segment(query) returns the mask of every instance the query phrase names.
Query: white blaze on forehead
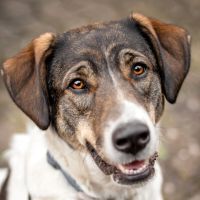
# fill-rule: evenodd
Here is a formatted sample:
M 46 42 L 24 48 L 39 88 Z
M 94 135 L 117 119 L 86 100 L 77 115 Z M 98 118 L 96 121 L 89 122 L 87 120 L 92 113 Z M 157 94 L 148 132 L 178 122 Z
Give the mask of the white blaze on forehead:
M 117 98 L 119 99 L 123 99 L 124 98 L 123 91 L 122 92 L 121 87 L 118 82 L 116 76 L 111 69 L 110 63 L 109 59 L 110 53 L 115 46 L 116 45 L 110 45 L 105 51 L 105 55 L 108 71 L 110 76 L 113 83 L 113 85 L 117 94 Z
M 113 84 L 114 87 L 117 94 L 118 101 L 119 100 L 125 99 L 124 98 L 124 96 L 123 91 L 122 91 L 120 86 L 117 80 L 116 81 L 116 77 L 115 77 L 113 72 L 111 71 L 110 66 L 108 69 L 110 77 L 111 77 Z
M 124 95 L 120 85 L 119 84 L 117 79 L 116 76 L 111 69 L 109 62 L 109 53 L 110 52 L 106 51 L 105 56 L 106 56 L 106 60 L 109 74 L 113 83 L 113 85 L 115 89 L 117 96 L 118 99 L 120 100 L 124 99 Z

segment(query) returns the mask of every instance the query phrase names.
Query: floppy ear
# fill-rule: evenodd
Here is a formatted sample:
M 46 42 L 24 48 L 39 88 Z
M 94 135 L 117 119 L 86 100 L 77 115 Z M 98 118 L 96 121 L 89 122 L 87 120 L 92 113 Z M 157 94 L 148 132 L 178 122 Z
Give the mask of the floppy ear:
M 51 53 L 51 50 L 55 37 L 52 33 L 46 33 L 35 39 L 25 48 L 19 53 L 13 57 L 7 60 L 3 65 L 3 77 L 8 90 L 13 100 L 25 114 L 26 114 L 42 129 L 47 129 L 50 123 L 49 108 L 48 101 L 48 97 L 46 83 L 46 71 L 45 60 L 47 56 Z
M 190 35 L 184 29 L 174 25 L 164 23 L 154 19 L 146 17 L 140 14 L 132 14 L 131 17 L 138 25 L 141 30 L 151 43 L 155 51 L 159 67 L 163 89 L 166 99 L 171 103 L 175 102 L 179 91 L 184 80 L 188 72 L 190 64 Z

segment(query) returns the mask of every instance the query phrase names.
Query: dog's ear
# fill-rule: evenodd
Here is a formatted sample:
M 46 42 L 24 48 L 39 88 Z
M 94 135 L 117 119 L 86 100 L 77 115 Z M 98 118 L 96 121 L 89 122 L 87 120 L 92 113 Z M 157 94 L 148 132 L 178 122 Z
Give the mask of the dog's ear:
M 144 35 L 149 41 L 153 47 L 156 54 L 156 56 L 159 67 L 163 89 L 166 99 L 171 103 L 175 102 L 179 91 L 184 80 L 188 72 L 190 64 L 190 35 L 184 29 L 177 26 L 171 24 L 167 24 L 151 18 L 146 17 L 140 14 L 131 14 L 131 19 L 135 21 Z
M 33 40 L 29 45 L 16 55 L 6 61 L 3 65 L 2 71 L 4 80 L 8 90 L 11 96 L 14 101 L 24 113 L 28 115 L 41 129 L 47 129 L 50 123 L 49 109 L 48 100 L 47 88 L 46 83 L 46 71 L 45 60 L 51 52 L 52 46 L 54 42 L 55 38 L 54 34 L 50 33 L 46 33 Z

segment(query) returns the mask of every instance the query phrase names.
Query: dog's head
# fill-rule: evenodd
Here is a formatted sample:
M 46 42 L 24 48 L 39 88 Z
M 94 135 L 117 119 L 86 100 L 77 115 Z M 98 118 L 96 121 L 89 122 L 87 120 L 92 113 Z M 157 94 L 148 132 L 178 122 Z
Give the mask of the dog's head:
M 15 103 L 42 129 L 47 129 L 51 125 L 62 139 L 75 150 L 88 152 L 105 175 L 112 175 L 114 181 L 123 184 L 132 184 L 147 180 L 154 172 L 154 163 L 158 142 L 158 136 L 155 130 L 155 126 L 162 114 L 164 105 L 164 95 L 170 103 L 174 103 L 180 88 L 189 68 L 190 58 L 190 51 L 189 36 L 185 30 L 174 25 L 166 24 L 139 14 L 133 14 L 128 18 L 118 21 L 91 25 L 76 29 L 57 35 L 50 33 L 44 34 L 32 41 L 27 47 L 14 57 L 4 62 L 3 73 L 4 79 L 9 92 Z

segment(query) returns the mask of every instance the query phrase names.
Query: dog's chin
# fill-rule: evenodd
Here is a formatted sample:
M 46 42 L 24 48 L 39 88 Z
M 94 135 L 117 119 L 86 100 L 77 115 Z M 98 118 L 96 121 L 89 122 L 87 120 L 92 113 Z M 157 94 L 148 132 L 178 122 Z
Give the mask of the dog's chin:
M 154 165 L 156 159 L 158 155 L 156 152 L 155 154 L 148 159 L 144 160 L 135 160 L 131 162 L 122 164 L 111 165 L 100 157 L 93 146 L 88 142 L 86 144 L 87 148 L 91 155 L 94 161 L 100 169 L 105 175 L 111 175 L 113 178 L 114 182 L 118 183 L 119 184 L 125 185 L 142 184 L 146 182 L 153 177 L 155 172 Z

